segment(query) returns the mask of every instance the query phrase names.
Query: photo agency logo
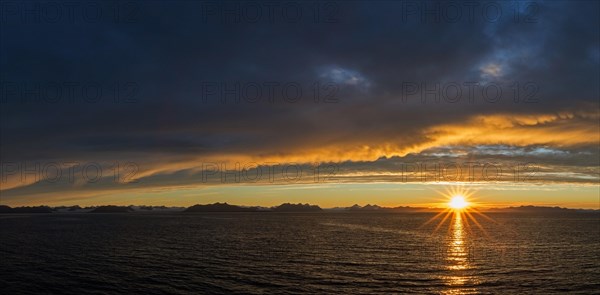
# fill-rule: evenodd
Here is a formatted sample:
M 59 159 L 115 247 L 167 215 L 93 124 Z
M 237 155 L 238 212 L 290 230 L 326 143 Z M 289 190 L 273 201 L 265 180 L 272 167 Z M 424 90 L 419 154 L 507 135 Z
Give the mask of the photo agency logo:
M 137 2 L 121 1 L 36 1 L 25 0 L 21 1 L 0 1 L 0 24 L 70 24 L 93 23 L 109 22 L 114 23 L 134 23 L 138 21 L 139 13 L 140 9 Z
M 268 162 L 263 163 L 251 162 L 244 163 L 240 162 L 231 163 L 219 162 L 201 162 L 200 178 L 203 183 L 217 182 L 224 183 L 268 183 L 273 184 L 278 183 L 282 184 L 305 183 L 310 182 L 317 183 L 321 183 L 335 180 L 335 177 L 339 170 L 339 164 L 335 163 L 320 163 L 308 164 L 290 163 Z
M 340 22 L 341 14 L 340 3 L 331 1 L 284 1 L 280 2 L 276 1 L 201 1 L 199 9 L 199 17 L 202 23 L 207 24 L 244 24 L 263 23 L 267 24 L 288 23 L 301 23 L 332 24 Z
M 14 162 L 6 161 L 0 163 L 0 183 L 5 184 L 42 183 L 88 183 L 111 182 L 123 184 L 139 183 L 143 181 L 139 179 L 140 167 L 136 162 L 79 162 L 73 161 L 57 162 L 53 161 L 45 162 L 36 162 L 32 161 Z M 192 177 L 194 182 L 213 184 L 223 183 L 272 184 L 322 183 L 335 180 L 340 167 L 335 163 L 321 163 L 307 164 L 268 162 L 264 163 L 250 162 L 203 162 L 198 165 L 199 170 Z
M 200 164 L 200 170 L 194 177 L 204 183 L 286 184 L 307 183 L 325 183 L 342 182 L 366 177 L 369 181 L 376 179 L 394 182 L 458 182 L 462 183 L 469 182 L 537 182 L 541 180 L 539 176 L 540 166 L 530 162 L 523 163 L 519 162 L 504 163 L 471 161 L 467 162 L 429 162 L 411 162 L 394 164 L 395 168 L 382 173 L 380 169 L 367 167 L 359 168 L 348 163 L 337 163 L 333 162 L 308 164 L 269 162 L 262 163 L 250 162 L 204 162 Z
M 463 23 L 475 24 L 492 23 L 503 21 L 510 21 L 516 23 L 538 23 L 539 5 L 534 1 L 407 1 L 401 0 L 399 3 L 399 13 L 400 20 L 404 23 L 429 24 L 440 24 Z
M 268 24 L 285 23 L 300 23 L 333 24 L 340 23 L 343 17 L 344 7 L 354 4 L 352 2 L 318 1 L 201 1 L 199 8 L 199 19 L 206 24 L 241 24 L 264 23 Z M 502 21 L 509 21 L 517 23 L 537 23 L 540 8 L 537 2 L 533 1 L 432 1 L 401 0 L 393 2 L 390 8 L 397 14 L 400 21 L 406 24 L 414 23 L 419 24 L 444 24 L 465 22 L 471 24 L 482 23 L 494 23 Z
M 472 161 L 462 162 L 438 162 L 432 161 L 429 162 L 399 163 L 394 170 L 389 170 L 390 174 L 399 176 L 402 182 L 433 182 L 437 183 L 444 182 L 534 182 L 540 181 L 539 177 L 540 166 L 531 162 L 520 163 L 522 162 L 506 163 Z
M 414 102 L 419 102 L 422 104 L 439 104 L 444 103 L 448 104 L 461 103 L 475 104 L 478 103 L 496 103 L 508 101 L 514 103 L 540 103 L 540 86 L 535 82 L 531 81 L 504 83 L 488 82 L 466 81 L 461 82 L 457 81 L 449 82 L 411 81 L 403 81 L 401 84 L 401 103 Z
M 5 104 L 71 104 L 94 103 L 111 103 L 118 104 L 122 103 L 126 104 L 138 102 L 138 95 L 140 88 L 137 82 L 129 81 L 114 81 L 108 82 L 82 81 L 0 81 L 0 103 Z
M 371 180 L 377 178 L 393 182 L 449 182 L 540 182 L 540 166 L 534 163 L 458 162 L 420 162 L 395 164 L 395 168 L 382 174 L 380 169 L 371 170 L 367 168 L 363 170 L 350 167 L 344 167 L 344 163 L 314 163 L 310 164 L 270 162 L 201 162 L 189 179 L 206 184 L 288 184 L 331 183 L 366 177 Z M 56 183 L 60 182 L 75 183 L 83 183 L 111 182 L 125 184 L 142 182 L 139 178 L 140 166 L 134 162 L 36 162 L 27 161 L 23 162 L 0 162 L 0 179 L 2 184 L 29 183 Z
M 139 173 L 139 167 L 137 163 L 131 162 L 120 162 L 116 161 L 111 163 L 85 162 L 33 162 L 25 161 L 23 162 L 4 162 L 0 163 L 0 179 L 3 184 L 10 183 L 56 183 L 65 181 L 69 183 L 81 182 L 90 183 L 98 183 L 102 178 L 118 183 L 137 183 L 136 175 Z
M 343 85 L 333 82 L 324 82 L 302 83 L 291 81 L 282 82 L 278 81 L 264 81 L 260 82 L 240 81 L 200 81 L 200 98 L 203 103 L 233 104 L 248 103 L 267 103 L 271 104 L 280 103 L 297 103 L 301 102 L 324 103 L 339 103 L 339 95 Z

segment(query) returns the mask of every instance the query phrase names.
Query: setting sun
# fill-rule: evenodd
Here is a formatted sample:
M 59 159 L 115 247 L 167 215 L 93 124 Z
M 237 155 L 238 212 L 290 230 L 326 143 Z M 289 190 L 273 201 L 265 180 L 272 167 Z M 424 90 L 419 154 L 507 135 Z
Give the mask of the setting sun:
M 462 209 L 468 206 L 469 205 L 467 201 L 465 200 L 463 196 L 453 196 L 449 203 L 448 204 L 449 207 L 455 209 Z

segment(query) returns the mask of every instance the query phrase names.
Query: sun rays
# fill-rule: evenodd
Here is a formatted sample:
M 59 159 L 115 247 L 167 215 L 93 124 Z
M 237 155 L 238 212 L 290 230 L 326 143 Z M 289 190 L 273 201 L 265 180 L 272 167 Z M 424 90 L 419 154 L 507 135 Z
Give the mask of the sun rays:
M 448 228 L 450 229 L 454 221 L 461 220 L 464 224 L 464 229 L 469 232 L 471 231 L 471 226 L 473 225 L 483 232 L 485 236 L 489 235 L 475 216 L 481 217 L 490 221 L 494 221 L 491 218 L 485 215 L 476 208 L 478 204 L 474 195 L 475 192 L 463 187 L 451 187 L 442 192 L 438 191 L 443 198 L 440 203 L 444 206 L 445 209 L 434 216 L 421 226 L 425 226 L 436 221 L 438 222 L 433 231 L 436 232 L 448 222 Z

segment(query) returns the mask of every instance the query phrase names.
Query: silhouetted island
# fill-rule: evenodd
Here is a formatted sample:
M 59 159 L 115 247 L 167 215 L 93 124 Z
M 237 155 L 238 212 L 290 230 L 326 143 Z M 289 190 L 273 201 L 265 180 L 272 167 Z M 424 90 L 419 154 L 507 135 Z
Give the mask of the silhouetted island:
M 391 207 L 384 207 L 377 205 L 373 205 L 369 204 L 362 206 L 355 204 L 350 207 L 338 207 L 330 209 L 325 210 L 334 210 L 340 212 L 346 211 L 351 212 L 368 212 L 379 213 L 402 212 L 420 212 L 435 211 L 440 210 L 434 208 L 416 207 L 405 206 Z
M 0 213 L 52 213 L 52 208 L 51 208 L 47 206 L 40 206 L 28 207 L 30 206 L 12 208 L 8 206 L 4 205 L 0 205 Z
M 208 204 L 204 205 L 197 204 L 188 208 L 183 212 L 254 212 L 258 211 L 258 207 L 244 207 L 233 205 L 226 203 L 216 203 L 212 204 Z
M 72 212 L 84 210 L 84 209 L 77 205 L 73 206 L 60 206 L 54 207 L 53 206 L 52 211 L 57 212 Z
M 319 206 L 307 204 L 297 204 L 285 203 L 278 206 L 269 208 L 253 207 L 246 207 L 234 205 L 231 205 L 227 203 L 216 203 L 203 205 L 198 204 L 188 208 L 183 212 L 260 212 L 258 211 L 265 212 L 310 212 L 323 211 Z
M 298 204 L 285 203 L 281 205 L 276 207 L 273 207 L 272 210 L 276 212 L 315 212 L 322 211 L 322 210 L 319 206 L 315 205 L 305 204 L 298 203 Z
M 105 206 L 100 206 L 89 212 L 92 213 L 126 213 L 135 211 L 130 207 L 132 206 L 120 206 L 109 205 Z
M 363 207 L 357 204 L 347 208 L 346 209 L 350 211 L 371 211 L 384 209 L 388 209 L 389 208 L 384 208 L 377 205 L 372 205 L 368 204 Z
M 526 213 L 567 213 L 578 212 L 583 213 L 596 212 L 600 211 L 600 210 L 586 209 L 574 209 L 564 208 L 556 206 L 555 207 L 539 206 L 528 205 L 526 206 L 513 207 L 501 208 L 493 208 L 486 211 L 489 212 L 503 212 Z

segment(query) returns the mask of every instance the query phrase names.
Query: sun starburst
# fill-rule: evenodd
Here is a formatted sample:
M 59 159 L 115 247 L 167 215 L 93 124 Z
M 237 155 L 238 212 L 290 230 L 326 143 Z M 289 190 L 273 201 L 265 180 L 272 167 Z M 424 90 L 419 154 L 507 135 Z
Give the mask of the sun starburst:
M 478 204 L 474 196 L 474 191 L 468 189 L 464 187 L 450 187 L 444 192 L 439 192 L 443 197 L 443 205 L 444 209 L 422 225 L 424 226 L 434 221 L 439 220 L 439 222 L 435 228 L 434 232 L 443 226 L 447 221 L 451 224 L 456 217 L 456 215 L 460 215 L 464 221 L 466 229 L 470 231 L 470 224 L 472 223 L 486 235 L 487 233 L 480 223 L 475 217 L 475 215 L 479 216 L 493 222 L 493 220 L 489 217 L 480 212 L 477 208 Z M 454 216 L 455 218 L 449 218 Z

